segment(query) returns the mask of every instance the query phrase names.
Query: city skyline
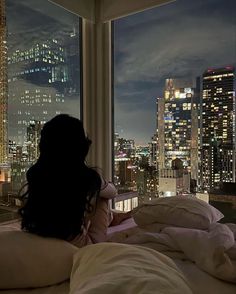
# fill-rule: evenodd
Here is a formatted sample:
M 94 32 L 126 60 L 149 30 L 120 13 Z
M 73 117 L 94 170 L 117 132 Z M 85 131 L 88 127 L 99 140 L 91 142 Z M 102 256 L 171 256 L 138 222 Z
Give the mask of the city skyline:
M 235 143 L 223 146 L 225 136 L 235 138 L 235 32 L 236 26 L 232 11 L 236 8 L 235 1 L 229 0 L 225 6 L 218 0 L 194 1 L 178 0 L 165 5 L 113 21 L 112 39 L 114 47 L 113 55 L 114 91 L 114 147 L 113 166 L 114 183 L 119 193 L 134 192 L 138 193 L 137 202 L 162 196 L 195 195 L 199 192 L 211 192 L 212 188 L 220 189 L 224 182 L 231 183 L 235 181 Z M 6 10 L 7 21 L 4 25 L 5 16 L 2 12 L 3 35 L 1 51 L 3 73 L 8 79 L 8 93 L 3 98 L 9 102 L 7 109 L 2 98 L 2 123 L 8 124 L 9 169 L 1 183 L 1 195 L 3 200 L 9 204 L 16 205 L 18 192 L 24 183 L 26 170 L 38 159 L 39 153 L 38 145 L 41 130 L 45 122 L 60 113 L 66 113 L 80 118 L 80 74 L 81 70 L 80 57 L 81 23 L 79 17 L 48 1 L 44 0 L 40 4 L 35 0 L 8 0 Z M 217 74 L 222 69 L 232 71 L 226 75 Z M 211 172 L 211 185 L 205 184 Z M 219 124 L 218 115 L 222 114 L 223 120 Z M 214 73 L 211 77 L 206 76 L 206 72 Z M 3 115 L 8 115 L 8 119 L 4 119 Z M 200 137 L 207 137 L 208 142 Z M 5 66 L 7 52 L 7 69 Z M 202 159 L 206 155 L 206 161 Z
M 235 16 L 236 2 L 232 0 L 227 1 L 227 5 L 221 0 L 204 0 L 197 1 L 179 0 L 168 4 L 117 20 L 114 25 L 115 49 L 115 117 L 116 131 L 126 138 L 135 139 L 136 143 L 147 143 L 155 132 L 156 98 L 164 95 L 165 78 L 195 78 L 202 75 L 207 68 L 219 68 L 229 65 L 236 66 L 236 21 Z
M 227 65 L 235 66 L 235 29 L 236 25 L 233 11 L 236 9 L 235 1 L 229 0 L 226 5 L 219 0 L 194 1 L 180 0 L 171 3 L 114 21 L 114 60 L 115 116 L 115 131 L 125 138 L 135 139 L 136 144 L 148 144 L 156 129 L 155 117 L 156 107 L 156 98 L 162 96 L 166 78 L 182 78 L 190 75 L 193 79 L 201 75 L 208 67 L 223 67 Z M 41 1 L 40 5 L 36 0 L 24 0 L 19 2 L 14 0 L 7 0 L 8 30 L 9 38 L 14 39 L 13 45 L 8 49 L 12 50 L 16 44 L 24 48 L 36 40 L 43 41 L 55 31 L 60 30 L 62 34 L 68 34 L 73 26 L 74 21 L 78 20 L 78 16 L 72 14 L 58 6 L 45 0 Z M 74 100 L 70 98 L 64 112 L 75 113 Z M 139 117 L 144 117 L 141 122 Z

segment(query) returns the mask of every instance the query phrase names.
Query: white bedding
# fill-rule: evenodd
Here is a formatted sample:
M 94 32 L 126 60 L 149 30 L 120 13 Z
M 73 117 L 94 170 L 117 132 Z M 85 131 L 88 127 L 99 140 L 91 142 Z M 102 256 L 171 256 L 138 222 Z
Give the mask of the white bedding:
M 139 246 L 132 246 L 124 244 L 100 243 L 99 244 L 89 245 L 78 251 L 74 257 L 74 263 L 72 271 L 71 280 L 70 284 L 71 288 L 70 294 L 158 294 L 191 294 L 192 292 L 183 274 L 178 269 L 171 259 L 153 250 Z
M 38 288 L 18 289 L 5 290 L 1 289 L 0 288 L 0 293 L 3 294 L 68 294 L 69 292 L 69 287 L 70 283 L 69 280 L 62 283 L 50 286 Z M 12 221 L 6 224 L 2 225 L 0 225 L 0 232 L 9 231 L 20 231 L 20 222 L 16 220 L 17 221 Z M 19 276 L 20 276 L 22 272 L 19 264 L 16 264 L 16 270 Z M 15 244 L 18 245 L 20 244 Z
M 127 243 L 125 242 L 136 244 L 147 246 L 163 252 L 173 257 L 173 260 L 178 267 L 184 274 L 188 281 L 194 294 L 201 294 L 205 293 L 212 294 L 236 294 L 236 284 L 225 282 L 215 278 L 197 267 L 195 263 L 185 260 L 186 261 L 181 260 L 186 257 L 184 253 L 180 251 L 176 251 L 176 245 L 169 239 L 169 243 L 165 243 L 168 238 L 163 242 L 162 243 L 154 241 L 167 226 L 162 224 L 154 224 L 144 229 L 139 228 L 134 222 L 132 218 L 124 222 L 120 225 L 115 227 L 109 228 L 110 241 L 114 242 Z M 66 294 L 70 293 L 69 286 L 69 281 L 58 285 L 42 288 L 17 290 L 0 290 L 0 294 Z M 231 246 L 232 240 L 232 236 L 236 237 L 234 230 L 232 234 L 226 234 L 221 240 L 227 239 L 226 246 L 223 246 L 223 253 Z M 190 253 L 191 251 L 191 246 L 193 246 L 195 254 L 199 251 L 202 254 L 205 248 L 198 248 L 199 244 L 189 243 Z M 236 254 L 235 247 L 231 252 L 233 263 L 235 266 Z M 181 243 L 187 244 L 186 242 L 182 242 L 181 235 L 180 237 Z M 170 250 L 169 244 L 172 244 L 172 250 Z M 75 282 L 79 282 L 79 277 L 77 277 Z M 167 233 L 172 231 L 167 229 Z M 231 230 L 236 228 L 234 225 Z M 225 259 L 227 263 L 229 260 Z M 201 235 L 200 240 L 201 242 Z
M 213 277 L 207 273 L 198 268 L 195 263 L 187 260 L 182 260 L 183 254 L 179 253 L 179 257 L 179 258 L 173 258 L 173 260 L 178 267 L 184 274 L 188 281 L 194 294 L 206 294 L 204 293 L 213 294 L 236 294 L 236 285 L 232 283 L 225 282 Z M 109 232 L 108 230 L 110 240 L 114 239 L 118 242 L 122 242 L 126 239 L 134 235 L 134 236 L 145 232 L 161 232 L 168 225 L 162 224 L 153 224 L 148 226 L 144 229 L 138 228 L 133 219 L 128 219 L 118 226 L 109 228 Z M 234 238 L 236 239 L 236 225 L 230 224 L 228 226 L 234 234 Z M 175 256 L 177 257 L 178 253 L 175 251 Z M 156 246 L 152 244 L 154 247 Z
M 116 234 L 110 237 L 109 241 L 130 244 L 136 244 L 151 248 L 163 253 L 168 256 L 176 258 L 186 259 L 195 262 L 198 267 L 215 277 L 230 282 L 236 283 L 236 244 L 234 238 L 234 234 L 228 226 L 219 223 L 215 223 L 210 226 L 208 231 L 202 230 L 168 226 L 160 231 L 154 232 L 146 231 L 143 229 L 135 228 L 128 230 L 128 233 Z
M 236 294 L 235 284 L 227 283 L 213 277 L 199 269 L 197 267 L 194 263 L 188 261 L 184 261 L 177 259 L 173 259 L 173 260 L 177 266 L 183 273 L 187 279 L 192 290 L 194 294 L 205 294 L 203 293 L 212 294 Z M 1 290 L 0 293 L 3 294 L 69 294 L 69 282 L 66 282 L 59 285 L 49 287 L 33 289 L 9 290 Z
M 9 290 L 2 290 L 0 294 L 110 294 L 157 294 L 193 294 L 186 279 L 173 262 L 167 257 L 159 253 L 144 247 L 118 244 L 99 243 L 101 244 L 90 245 L 78 250 L 74 258 L 74 262 L 70 281 L 55 286 L 33 289 Z
M 173 260 L 177 266 L 183 273 L 187 279 L 189 283 L 194 294 L 206 294 L 204 293 L 211 294 L 235 294 L 236 292 L 236 285 L 234 284 L 222 281 L 211 276 L 198 268 L 193 262 L 180 260 L 181 259 L 173 259 Z
M 185 275 L 189 282 L 194 293 L 199 294 L 207 293 L 210 294 L 236 294 L 236 284 L 227 282 L 214 277 L 206 272 L 207 269 L 212 274 L 221 278 L 236 281 L 236 251 L 235 240 L 236 225 L 230 225 L 226 226 L 220 224 L 212 225 L 210 234 L 205 231 L 180 228 L 169 227 L 169 225 L 156 223 L 142 228 L 130 225 L 134 222 L 129 220 L 126 230 L 118 231 L 118 229 L 114 230 L 115 232 L 108 237 L 108 242 L 116 242 L 132 244 L 136 244 L 151 248 L 161 252 L 171 257 L 179 268 Z M 193 260 L 198 263 L 198 267 L 195 263 L 189 260 Z M 200 269 L 199 266 L 205 270 Z

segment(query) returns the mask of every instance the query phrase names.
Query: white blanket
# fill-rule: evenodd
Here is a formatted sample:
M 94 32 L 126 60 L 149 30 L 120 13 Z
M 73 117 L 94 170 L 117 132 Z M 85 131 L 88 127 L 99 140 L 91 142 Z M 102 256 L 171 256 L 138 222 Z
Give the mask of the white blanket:
M 154 232 L 149 226 L 149 231 L 138 228 L 129 229 L 126 233 L 118 233 L 111 236 L 108 241 L 111 242 L 119 242 L 129 244 L 136 244 L 151 248 L 163 253 L 172 258 L 187 259 L 195 262 L 198 267 L 215 277 L 230 282 L 236 283 L 236 245 L 233 231 L 228 226 L 218 223 L 216 223 L 211 225 L 208 231 L 178 227 L 163 226 L 163 225 L 154 224 L 156 232 Z
M 131 246 L 120 244 L 99 243 L 94 245 L 87 246 L 79 250 L 74 257 L 74 263 L 71 276 L 70 290 L 70 294 L 106 294 L 110 293 L 115 294 L 167 294 L 193 294 L 184 275 L 178 269 L 171 259 L 151 249 L 138 246 Z

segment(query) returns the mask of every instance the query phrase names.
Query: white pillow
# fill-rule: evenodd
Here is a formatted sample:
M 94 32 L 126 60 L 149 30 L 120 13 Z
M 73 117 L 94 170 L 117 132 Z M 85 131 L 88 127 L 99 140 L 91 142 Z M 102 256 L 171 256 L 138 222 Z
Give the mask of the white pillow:
M 178 269 L 171 259 L 158 252 L 151 249 L 138 246 L 133 246 L 125 244 L 109 243 L 98 243 L 100 244 L 89 245 L 83 248 L 75 255 L 70 284 L 70 294 L 105 294 L 109 293 L 116 294 L 154 294 L 158 293 L 179 294 L 190 294 L 192 293 L 183 275 Z
M 225 216 L 221 212 L 212 206 L 205 202 L 195 197 L 181 196 L 175 196 L 171 197 L 162 197 L 149 202 L 147 202 L 134 209 L 133 214 L 134 219 L 138 226 L 142 227 L 154 223 L 159 223 L 189 228 L 202 229 L 208 229 L 209 225 L 218 221 Z
M 51 238 L 45 238 L 21 231 L 2 231 L 0 234 L 0 289 L 26 288 L 35 287 L 40 287 L 57 284 L 70 278 L 73 261 L 73 255 L 78 250 L 76 247 L 65 241 Z

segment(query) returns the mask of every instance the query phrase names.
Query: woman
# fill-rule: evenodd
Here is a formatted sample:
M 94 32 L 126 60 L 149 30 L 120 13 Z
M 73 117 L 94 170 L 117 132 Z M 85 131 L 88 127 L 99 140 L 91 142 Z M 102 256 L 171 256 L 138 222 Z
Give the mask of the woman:
M 94 243 L 104 241 L 106 237 L 106 231 L 110 221 L 109 219 L 110 213 L 108 207 L 108 198 L 114 198 L 116 194 L 116 190 L 113 184 L 107 182 L 93 169 L 87 166 L 85 161 L 91 142 L 85 134 L 83 126 L 81 121 L 64 113 L 55 117 L 45 124 L 41 132 L 41 137 L 39 145 L 40 155 L 36 163 L 27 171 L 27 190 L 23 197 L 23 206 L 19 211 L 22 218 L 21 226 L 23 230 L 46 237 L 53 237 L 69 241 L 80 247 L 90 243 Z

